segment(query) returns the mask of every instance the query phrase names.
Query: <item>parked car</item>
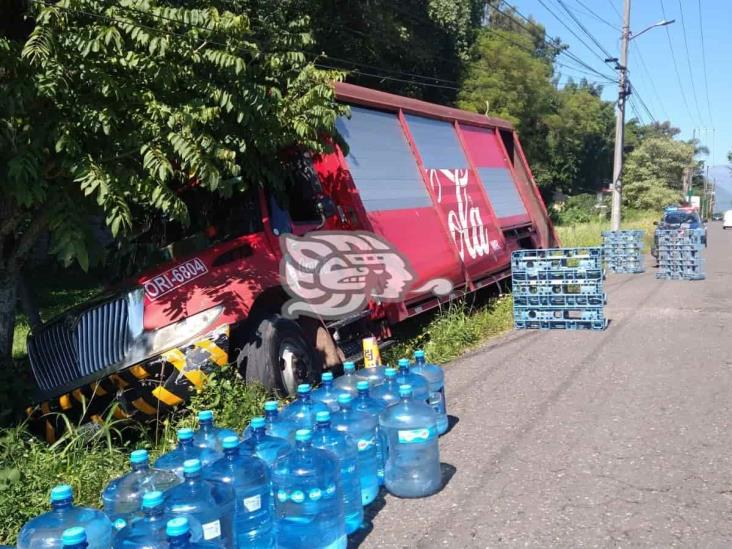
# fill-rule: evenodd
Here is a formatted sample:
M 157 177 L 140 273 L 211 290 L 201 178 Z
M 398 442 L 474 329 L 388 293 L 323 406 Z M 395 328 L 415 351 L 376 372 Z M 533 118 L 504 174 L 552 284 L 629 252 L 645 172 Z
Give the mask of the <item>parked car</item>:
M 722 221 L 724 218 L 724 213 L 720 212 L 716 212 L 712 214 L 712 221 Z
M 732 210 L 728 210 L 724 213 L 723 220 L 723 229 L 732 228 Z
M 658 230 L 664 230 L 681 228 L 700 229 L 704 229 L 703 245 L 707 246 L 707 238 L 706 227 L 702 221 L 697 210 L 692 207 L 685 207 L 671 206 L 666 208 L 660 222 L 653 222 L 656 226 L 653 243 L 651 250 L 652 257 L 657 257 L 658 239 Z
M 347 84 L 336 84 L 337 98 L 351 107 L 351 117 L 339 119 L 336 126 L 349 145 L 348 155 L 338 147 L 332 154 L 298 156 L 293 166 L 289 196 L 284 201 L 262 190 L 224 202 L 190 190 L 191 227 L 156 221 L 143 234 L 154 265 L 98 298 L 61 314 L 28 335 L 28 350 L 47 434 L 53 439 L 55 427 L 47 412 L 61 411 L 79 421 L 83 400 L 87 400 L 86 418 L 99 413 L 116 399 L 118 417 L 147 418 L 181 406 L 212 370 L 235 361 L 243 377 L 284 395 L 294 393 L 299 383 L 319 381 L 321 371 L 361 355 L 361 337 L 375 336 L 383 346 L 389 343 L 392 325 L 435 308 L 447 299 L 467 294 L 510 277 L 510 255 L 515 249 L 557 246 L 556 235 L 513 126 L 501 120 Z M 408 295 L 399 303 L 371 303 L 365 311 L 335 319 L 285 318 L 281 310 L 288 297 L 280 278 L 280 234 L 300 235 L 322 230 L 369 231 L 391 244 L 409 263 L 416 279 L 414 287 L 436 278 L 448 279 L 454 287 L 450 295 Z

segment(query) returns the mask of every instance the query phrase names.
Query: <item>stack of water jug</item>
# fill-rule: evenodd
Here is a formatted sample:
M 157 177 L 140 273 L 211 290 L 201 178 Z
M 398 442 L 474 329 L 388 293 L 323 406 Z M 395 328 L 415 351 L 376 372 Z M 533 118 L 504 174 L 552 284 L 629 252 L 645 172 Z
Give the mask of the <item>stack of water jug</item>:
M 414 365 L 407 359 L 399 360 L 398 369 L 381 366 L 357 370 L 352 362 L 344 363 L 344 375 L 335 380 L 330 372 L 323 373 L 321 387 L 312 391 L 310 385 L 299 385 L 297 399 L 279 411 L 276 400 L 265 403 L 263 417 L 254 417 L 240 439 L 232 430 L 215 427 L 211 411 L 199 413 L 199 430 L 179 429 L 177 447 L 150 465 L 146 450 L 135 450 L 130 456 L 131 472 L 111 482 L 102 493 L 104 511 L 74 506 L 71 486 L 59 484 L 51 492 L 51 511 L 28 522 L 20 532 L 17 548 L 60 547 L 68 549 L 242 548 L 345 549 L 348 536 L 363 525 L 364 509 L 377 498 L 381 485 L 398 497 L 416 498 L 433 494 L 441 488 L 438 436 L 447 431 L 443 369 L 427 362 L 423 351 L 416 351 Z

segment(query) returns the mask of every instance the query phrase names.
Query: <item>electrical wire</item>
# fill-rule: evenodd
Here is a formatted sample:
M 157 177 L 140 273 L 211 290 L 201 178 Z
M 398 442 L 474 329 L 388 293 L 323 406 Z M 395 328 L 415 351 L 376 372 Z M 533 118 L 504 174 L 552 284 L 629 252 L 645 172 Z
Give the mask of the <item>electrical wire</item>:
M 698 5 L 699 23 L 699 29 L 701 41 L 702 61 L 704 80 L 707 109 L 708 114 L 713 128 L 714 126 L 714 122 L 709 95 L 709 89 L 707 71 L 707 63 L 705 49 L 705 44 L 703 24 L 703 17 L 702 13 L 701 0 L 698 0 L 697 5 Z
M 668 26 L 664 26 L 671 53 L 675 73 L 679 90 L 680 93 L 687 112 L 692 113 L 684 90 L 678 67 L 676 56 Z M 664 4 L 663 0 L 659 0 L 664 20 L 667 20 Z
M 607 0 L 613 10 L 617 15 L 620 20 L 621 22 L 623 18 L 623 16 L 622 15 L 615 5 L 612 0 Z
M 629 82 L 630 89 L 634 93 L 637 98 L 643 109 L 648 115 L 653 122 L 657 122 L 656 118 L 653 114 L 644 100 L 636 88 Z
M 575 0 L 576 3 L 583 8 L 584 8 L 583 12 L 609 27 L 614 30 L 618 32 L 621 30 L 615 25 L 607 20 L 596 13 L 588 6 L 581 0 Z
M 613 57 L 603 45 L 599 41 L 584 25 L 569 7 L 565 4 L 563 0 L 555 0 L 564 10 L 581 30 L 585 35 L 589 37 L 592 42 L 599 48 L 602 53 L 606 56 L 605 59 L 608 59 Z
M 701 114 L 701 111 L 699 107 L 698 97 L 692 68 L 690 52 L 688 43 L 684 12 L 683 9 L 682 1 L 678 0 L 679 7 L 680 11 L 683 34 L 685 50 L 686 50 L 686 59 L 690 77 L 690 81 L 692 92 L 697 114 L 704 125 L 706 125 L 704 119 Z

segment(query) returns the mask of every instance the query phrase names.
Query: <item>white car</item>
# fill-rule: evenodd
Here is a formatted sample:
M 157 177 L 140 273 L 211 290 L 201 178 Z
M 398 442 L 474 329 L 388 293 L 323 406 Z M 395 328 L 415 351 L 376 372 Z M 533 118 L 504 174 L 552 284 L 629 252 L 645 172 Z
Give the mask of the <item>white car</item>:
M 723 223 L 723 227 L 726 231 L 727 227 L 732 228 L 732 210 L 727 210 L 724 214 Z

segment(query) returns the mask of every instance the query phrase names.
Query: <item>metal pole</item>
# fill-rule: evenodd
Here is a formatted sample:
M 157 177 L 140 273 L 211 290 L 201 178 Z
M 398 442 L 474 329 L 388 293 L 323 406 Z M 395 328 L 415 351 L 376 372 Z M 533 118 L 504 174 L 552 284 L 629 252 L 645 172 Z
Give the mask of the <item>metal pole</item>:
M 622 33 L 621 56 L 619 69 L 618 102 L 616 116 L 615 147 L 614 152 L 612 198 L 611 223 L 611 230 L 615 231 L 620 230 L 622 198 L 622 180 L 624 137 L 625 111 L 626 98 L 629 94 L 627 87 L 627 75 L 628 47 L 630 36 L 630 18 L 631 0 L 624 0 L 624 19 Z

